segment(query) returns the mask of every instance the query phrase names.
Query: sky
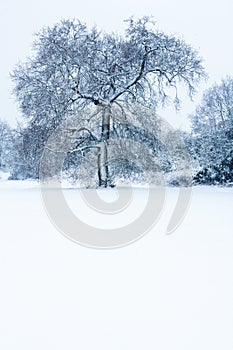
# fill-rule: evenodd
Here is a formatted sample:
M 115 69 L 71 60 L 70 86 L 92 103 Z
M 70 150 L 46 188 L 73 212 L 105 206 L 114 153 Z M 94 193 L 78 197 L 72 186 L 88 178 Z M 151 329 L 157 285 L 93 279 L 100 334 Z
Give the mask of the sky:
M 108 31 L 116 31 L 121 32 L 125 29 L 123 20 L 133 15 L 139 17 L 146 15 L 152 15 L 156 21 L 159 29 L 169 34 L 175 34 L 182 38 L 201 54 L 204 60 L 204 65 L 209 76 L 208 81 L 203 81 L 199 87 L 197 94 L 192 103 L 182 88 L 180 95 L 183 102 L 181 110 L 177 113 L 172 106 L 159 111 L 159 114 L 169 121 L 175 127 L 188 129 L 189 125 L 188 115 L 193 112 L 200 101 L 203 91 L 216 82 L 218 83 L 227 75 L 233 76 L 233 23 L 232 19 L 233 7 L 233 0 L 223 0 L 219 1 L 203 0 L 190 1 L 184 0 L 145 0 L 141 1 L 129 0 L 120 0 L 113 2 L 106 0 L 87 0 L 83 1 L 75 0 L 41 0 L 37 1 L 29 0 L 1 0 L 0 7 L 0 35 L 1 43 L 0 68 L 0 94 L 1 98 L 0 119 L 8 121 L 12 125 L 16 125 L 16 120 L 20 120 L 20 114 L 11 91 L 13 87 L 10 78 L 10 72 L 19 61 L 24 62 L 31 54 L 31 48 L 33 41 L 33 34 L 45 26 L 50 26 L 62 19 L 77 18 L 91 26 L 95 24 L 101 29 Z

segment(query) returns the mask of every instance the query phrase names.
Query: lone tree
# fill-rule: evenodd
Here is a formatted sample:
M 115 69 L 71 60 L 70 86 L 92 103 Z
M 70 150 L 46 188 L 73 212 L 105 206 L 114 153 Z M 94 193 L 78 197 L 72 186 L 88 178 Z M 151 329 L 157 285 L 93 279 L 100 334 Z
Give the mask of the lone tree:
M 28 119 L 32 127 L 42 126 L 47 130 L 54 130 L 63 120 L 88 107 L 95 106 L 99 107 L 102 112 L 94 113 L 94 117 L 98 120 L 101 130 L 100 136 L 97 141 L 99 153 L 99 186 L 107 187 L 110 183 L 108 156 L 108 142 L 111 136 L 111 129 L 114 117 L 112 111 L 114 105 L 120 107 L 124 113 L 125 105 L 132 104 L 155 109 L 169 97 L 173 96 L 175 105 L 179 104 L 177 89 L 178 84 L 182 83 L 187 86 L 190 98 L 195 91 L 196 85 L 205 73 L 198 53 L 180 39 L 157 30 L 156 25 L 150 18 L 144 17 L 136 20 L 132 18 L 126 20 L 127 26 L 124 36 L 104 33 L 94 27 L 90 30 L 78 20 L 65 20 L 51 27 L 42 29 L 36 36 L 34 44 L 34 55 L 24 64 L 19 64 L 13 72 L 12 77 L 15 83 L 15 93 L 24 116 Z M 95 137 L 90 129 L 80 125 L 80 129 L 76 129 L 80 134 L 82 140 L 85 136 L 91 139 Z

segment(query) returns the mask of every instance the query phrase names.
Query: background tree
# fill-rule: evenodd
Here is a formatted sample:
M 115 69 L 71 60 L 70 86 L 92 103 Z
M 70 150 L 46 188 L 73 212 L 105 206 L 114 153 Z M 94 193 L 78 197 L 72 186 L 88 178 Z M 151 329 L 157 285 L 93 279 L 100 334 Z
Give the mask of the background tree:
M 197 108 L 195 112 L 191 117 L 192 124 L 193 146 L 196 156 L 200 163 L 201 169 L 195 177 L 195 181 L 202 183 L 218 183 L 233 182 L 233 79 L 230 77 L 226 77 L 220 84 L 216 84 L 206 91 L 203 96 L 202 103 Z
M 22 112 L 34 129 L 39 128 L 52 131 L 65 119 L 75 115 L 79 118 L 79 111 L 91 106 L 98 106 L 98 112 L 94 107 L 94 113 L 87 116 L 87 121 L 98 120 L 99 134 L 95 141 L 97 147 L 99 160 L 98 165 L 99 186 L 107 186 L 111 183 L 108 156 L 108 143 L 115 120 L 112 111 L 114 104 L 123 110 L 120 119 L 118 115 L 118 122 L 124 123 L 126 115 L 125 111 L 127 103 L 154 109 L 173 95 L 174 102 L 177 107 L 180 103 L 177 91 L 177 87 L 180 82 L 186 85 L 190 96 L 194 93 L 196 85 L 204 74 L 201 60 L 196 52 L 182 40 L 157 30 L 155 23 L 146 17 L 137 20 L 131 19 L 127 20 L 127 27 L 124 36 L 102 33 L 94 27 L 90 31 L 81 21 L 62 21 L 52 27 L 45 28 L 37 34 L 34 44 L 34 56 L 24 64 L 19 64 L 15 69 L 12 75 L 15 85 L 15 92 Z M 88 139 L 92 133 L 88 124 L 84 129 L 80 119 L 78 137 Z
M 7 123 L 3 121 L 0 121 L 0 171 L 7 172 L 11 171 L 10 170 L 11 158 L 13 146 L 13 131 Z
M 38 125 L 34 125 L 33 123 L 29 123 L 29 125 L 23 127 L 19 124 L 17 128 L 13 132 L 13 143 L 11 153 L 11 174 L 10 179 L 18 180 L 19 179 L 35 178 L 36 179 L 38 178 L 40 161 L 45 145 L 46 141 L 50 135 L 49 130 L 45 127 Z

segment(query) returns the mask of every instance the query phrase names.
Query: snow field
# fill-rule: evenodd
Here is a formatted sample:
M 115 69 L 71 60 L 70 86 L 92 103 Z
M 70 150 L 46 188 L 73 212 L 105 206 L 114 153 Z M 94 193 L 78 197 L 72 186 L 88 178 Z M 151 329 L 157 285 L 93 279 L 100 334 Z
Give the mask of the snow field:
M 75 244 L 56 231 L 44 211 L 37 184 L 33 182 L 10 182 L 0 181 L 1 237 L 0 256 L 0 348 L 6 350 L 51 350 L 129 349 L 190 350 L 232 350 L 233 340 L 233 278 L 232 274 L 233 258 L 233 188 L 194 187 L 190 208 L 181 226 L 170 236 L 165 235 L 166 227 L 177 197 L 177 188 L 167 188 L 167 201 L 161 217 L 154 229 L 140 240 L 124 248 L 106 251 L 90 249 Z M 74 209 L 81 200 L 75 189 L 64 191 L 68 202 Z M 144 198 L 143 189 L 136 189 L 136 200 L 140 206 L 140 197 Z

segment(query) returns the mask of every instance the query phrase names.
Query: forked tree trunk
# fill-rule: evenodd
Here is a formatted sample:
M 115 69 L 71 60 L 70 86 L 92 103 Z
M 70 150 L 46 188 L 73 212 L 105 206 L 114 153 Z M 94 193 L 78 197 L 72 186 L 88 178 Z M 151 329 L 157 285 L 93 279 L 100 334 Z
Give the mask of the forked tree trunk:
M 111 184 L 109 171 L 108 158 L 108 143 L 110 136 L 110 120 L 111 112 L 110 107 L 106 107 L 103 112 L 102 119 L 101 141 L 99 151 L 100 149 L 98 156 L 98 171 L 99 187 L 107 187 Z

